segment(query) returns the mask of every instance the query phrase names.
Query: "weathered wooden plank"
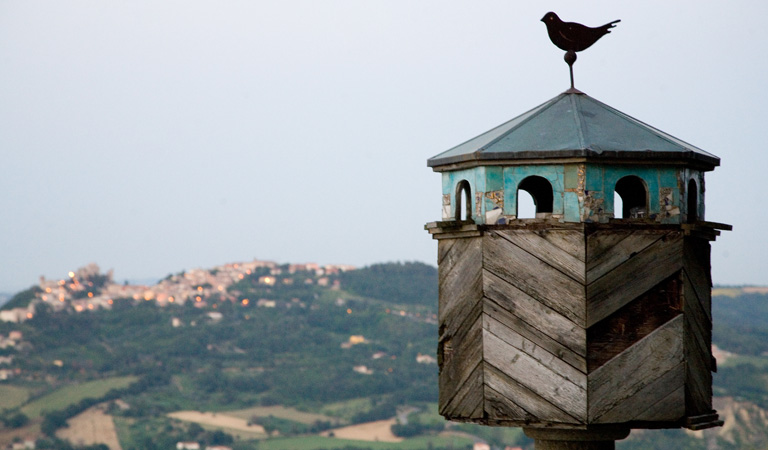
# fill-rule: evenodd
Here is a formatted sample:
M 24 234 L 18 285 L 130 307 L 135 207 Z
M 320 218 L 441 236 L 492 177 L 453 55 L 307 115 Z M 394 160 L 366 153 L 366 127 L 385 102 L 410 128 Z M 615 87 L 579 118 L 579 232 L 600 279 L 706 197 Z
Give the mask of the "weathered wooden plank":
M 584 328 L 578 325 L 560 313 L 535 299 L 515 286 L 487 270 L 483 270 L 483 277 L 484 292 L 486 297 L 492 300 L 503 310 L 515 316 L 537 331 L 544 334 L 582 356 L 586 356 L 586 332 Z
M 581 284 L 585 284 L 585 271 L 584 262 L 574 255 L 555 245 L 545 237 L 551 233 L 546 230 L 497 230 L 498 235 L 521 248 L 537 258 L 572 278 Z M 583 245 L 581 249 L 583 253 Z
M 478 315 L 473 319 L 472 326 L 463 334 L 441 338 L 439 353 L 442 353 L 440 370 L 438 378 L 439 384 L 439 398 L 441 406 L 447 404 L 460 390 L 466 383 L 471 374 L 482 361 L 482 321 Z
M 489 232 L 483 240 L 483 267 L 574 322 L 578 325 L 583 326 L 585 317 L 584 286 L 541 260 L 503 238 L 497 232 Z
M 705 313 L 711 321 L 711 287 L 712 285 L 710 271 L 710 251 L 711 247 L 708 241 L 691 237 L 686 237 L 684 243 L 684 256 L 683 263 L 686 274 L 690 280 Z
M 686 354 L 687 368 L 686 375 L 686 397 L 685 402 L 687 415 L 693 415 L 704 414 L 711 410 L 711 404 L 712 394 L 711 385 L 712 381 L 711 372 L 709 372 L 698 354 L 692 352 Z
M 442 265 L 445 257 L 450 253 L 454 245 L 459 239 L 445 239 L 438 241 L 438 256 L 437 258 L 438 266 Z
M 446 239 L 438 243 L 438 248 L 444 252 L 440 255 L 439 276 L 441 278 L 451 273 L 454 267 L 469 250 L 468 249 L 477 247 L 479 239 Z
M 561 409 L 557 406 L 530 389 L 511 378 L 498 369 L 491 365 L 485 364 L 484 381 L 486 385 L 498 393 L 501 398 L 509 399 L 529 413 L 534 417 L 533 422 L 540 422 L 542 421 L 568 423 L 573 424 L 585 423 L 584 416 L 578 418 L 571 415 Z
M 591 284 L 587 285 L 587 326 L 591 326 L 598 322 L 680 270 L 682 266 L 682 234 L 671 234 L 664 239 L 660 239 L 642 251 Z
M 685 390 L 684 386 L 680 386 L 663 398 L 643 411 L 632 420 L 637 421 L 646 422 L 651 421 L 676 421 L 685 415 Z
M 470 419 L 472 419 L 474 423 L 481 419 L 485 420 L 484 416 L 484 412 L 485 400 L 484 398 L 482 402 L 478 402 L 475 408 L 472 412 L 470 416 Z
M 473 240 L 475 242 L 454 244 L 454 251 L 445 258 L 449 263 L 439 267 L 439 299 L 438 318 L 441 328 L 441 333 L 455 334 L 457 329 L 466 317 L 470 315 L 471 310 L 475 308 L 482 297 L 482 247 L 479 240 Z
M 656 403 L 663 400 L 673 393 L 684 388 L 685 374 L 685 363 L 681 362 L 676 366 L 665 372 L 658 373 L 656 378 L 630 397 L 617 404 L 611 409 L 604 412 L 602 416 L 589 418 L 591 423 L 620 423 L 635 420 L 651 420 L 658 421 L 679 419 L 685 415 L 685 405 L 684 400 L 677 405 L 673 405 L 669 410 L 661 411 L 659 417 L 650 416 L 646 414 L 644 419 L 638 418 Z
M 572 255 L 583 263 L 586 261 L 586 237 L 584 228 L 576 229 L 545 229 L 542 237 L 554 245 Z
M 514 402 L 513 399 L 508 398 L 489 386 L 485 386 L 485 412 L 488 419 L 493 420 L 520 421 L 531 421 L 536 420 L 536 417 Z
M 586 416 L 586 389 L 576 384 L 521 350 L 507 343 L 491 332 L 483 331 L 483 357 L 485 362 L 510 377 L 575 418 L 583 420 Z
M 685 330 L 686 335 L 685 339 L 687 343 L 685 350 L 685 358 L 687 366 L 686 371 L 686 413 L 689 415 L 695 415 L 704 414 L 711 410 L 712 388 L 712 378 L 710 369 L 711 359 L 709 351 L 704 352 L 691 341 L 698 338 L 690 336 L 693 332 L 688 325 Z
M 588 371 L 593 371 L 682 312 L 681 297 L 681 275 L 678 273 L 660 283 L 640 297 L 633 300 L 587 330 L 588 353 Z
M 616 233 L 620 237 L 625 237 L 614 244 L 613 246 L 602 248 L 598 258 L 588 254 L 589 259 L 587 263 L 587 283 L 591 283 L 625 262 L 655 242 L 669 234 L 669 231 L 655 230 L 636 230 L 627 235 L 625 230 L 614 231 L 610 230 L 602 230 L 592 235 L 596 239 Z
M 609 230 L 597 229 L 587 233 L 586 240 L 586 255 L 585 259 L 587 272 L 600 262 L 607 252 L 620 243 L 624 239 L 632 235 L 632 230 L 624 229 L 613 229 Z
M 558 357 L 537 344 L 537 343 L 528 339 L 511 329 L 495 318 L 485 314 L 483 316 L 483 327 L 485 331 L 491 333 L 512 347 L 523 352 L 541 364 L 582 389 L 586 389 L 586 373 L 579 370 L 568 364 Z M 500 370 L 505 370 L 503 367 L 499 367 Z
M 684 274 L 683 279 L 683 302 L 686 320 L 686 345 L 692 351 L 696 351 L 701 354 L 703 359 L 711 360 L 711 333 L 712 325 L 708 317 L 704 312 L 701 304 L 696 296 L 695 291 L 688 278 Z M 709 362 L 705 365 L 711 370 Z
M 468 268 L 474 267 L 482 262 L 482 239 L 455 239 L 451 247 L 446 252 L 439 267 L 438 276 L 438 281 L 439 285 L 443 285 L 460 276 Z
M 484 386 L 483 379 L 484 371 L 482 362 L 479 362 L 469 374 L 464 381 L 460 388 L 448 398 L 439 400 L 439 413 L 445 417 L 451 419 L 463 419 L 474 418 L 479 404 L 481 412 L 484 402 Z M 443 394 L 442 388 L 439 394 Z
M 671 370 L 683 361 L 683 316 L 678 316 L 655 331 L 588 375 L 589 407 L 589 421 L 600 417 L 639 392 L 659 375 Z
M 490 315 L 501 322 L 506 326 L 516 331 L 527 339 L 536 343 L 565 362 L 583 373 L 587 373 L 586 355 L 577 353 L 570 348 L 562 344 L 524 321 L 515 315 L 508 312 L 491 299 L 485 298 L 483 302 L 483 309 L 485 313 Z M 580 348 L 583 352 L 586 349 L 583 341 Z

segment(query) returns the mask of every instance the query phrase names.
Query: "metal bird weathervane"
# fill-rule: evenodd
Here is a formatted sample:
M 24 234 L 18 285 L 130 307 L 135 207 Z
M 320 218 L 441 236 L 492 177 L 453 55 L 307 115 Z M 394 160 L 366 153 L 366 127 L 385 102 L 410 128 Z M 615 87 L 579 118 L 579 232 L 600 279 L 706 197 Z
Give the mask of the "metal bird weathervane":
M 569 66 L 571 86 L 570 89 L 575 92 L 573 72 L 573 65 L 577 58 L 576 52 L 582 51 L 588 48 L 603 36 L 609 32 L 621 20 L 616 20 L 599 27 L 592 28 L 578 23 L 570 22 L 564 22 L 553 12 L 548 12 L 541 20 L 546 26 L 551 41 L 559 48 L 566 51 L 564 59 Z

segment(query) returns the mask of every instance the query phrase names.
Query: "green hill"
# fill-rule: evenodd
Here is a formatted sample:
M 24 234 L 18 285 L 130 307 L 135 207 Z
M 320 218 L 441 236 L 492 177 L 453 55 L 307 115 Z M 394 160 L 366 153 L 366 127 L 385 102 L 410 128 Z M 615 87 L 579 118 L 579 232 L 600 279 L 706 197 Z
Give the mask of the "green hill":
M 116 420 L 123 449 L 172 448 L 178 440 L 233 444 L 235 449 L 270 448 L 463 448 L 480 438 L 501 449 L 506 445 L 531 445 L 519 430 L 448 424 L 436 414 L 437 388 L 437 365 L 428 359 L 417 362 L 418 355 L 435 355 L 437 335 L 437 270 L 420 263 L 387 263 L 347 272 L 318 275 L 282 267 L 268 280 L 269 271 L 257 270 L 222 291 L 180 304 L 115 298 L 111 309 L 76 310 L 68 307 L 56 312 L 48 303 L 39 304 L 34 318 L 20 324 L 0 323 L 0 335 L 21 330 L 24 341 L 12 348 L 0 349 L 0 354 L 14 356 L 13 368 L 19 373 L 1 386 L 11 397 L 0 406 L 6 431 L 35 425 L 52 434 L 68 418 L 101 401 Z M 722 364 L 715 378 L 716 393 L 768 409 L 768 347 L 768 295 L 749 294 L 714 298 L 715 344 L 740 355 Z M 399 412 L 410 420 L 397 431 L 415 437 L 395 446 L 317 437 L 319 432 L 333 427 L 392 418 Z M 741 437 L 730 440 L 718 435 L 708 440 L 692 437 L 679 430 L 639 433 L 618 444 L 617 448 L 705 448 L 714 441 L 722 448 L 739 448 Z M 181 410 L 212 411 L 260 425 L 274 435 L 265 442 L 267 436 L 169 419 L 166 414 Z M 34 287 L 13 297 L 18 305 L 35 297 Z M 747 439 L 761 443 L 768 433 L 758 432 Z M 454 434 L 437 435 L 447 429 Z

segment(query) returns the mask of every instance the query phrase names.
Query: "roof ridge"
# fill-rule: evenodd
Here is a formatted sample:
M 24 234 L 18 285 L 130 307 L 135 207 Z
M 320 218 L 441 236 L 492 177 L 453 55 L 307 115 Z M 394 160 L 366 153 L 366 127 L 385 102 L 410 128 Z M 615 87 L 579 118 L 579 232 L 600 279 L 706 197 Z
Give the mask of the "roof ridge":
M 582 115 L 581 110 L 581 105 L 576 98 L 580 95 L 572 95 L 570 99 L 571 103 L 573 107 L 573 116 L 577 126 L 578 133 L 579 144 L 582 149 L 587 149 L 586 138 L 586 133 L 584 121 L 581 118 Z M 579 94 L 582 95 L 587 95 L 585 94 Z

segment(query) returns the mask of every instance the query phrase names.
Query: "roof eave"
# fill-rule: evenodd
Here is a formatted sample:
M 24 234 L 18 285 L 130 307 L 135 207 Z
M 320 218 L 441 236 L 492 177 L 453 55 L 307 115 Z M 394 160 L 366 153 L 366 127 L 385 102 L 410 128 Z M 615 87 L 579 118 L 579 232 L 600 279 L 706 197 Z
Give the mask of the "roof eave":
M 557 163 L 565 159 L 582 158 L 587 162 L 604 164 L 628 162 L 632 161 L 645 163 L 693 165 L 704 171 L 710 171 L 720 165 L 720 159 L 712 156 L 691 151 L 681 152 L 676 151 L 671 152 L 647 150 L 643 151 L 617 151 L 605 150 L 600 152 L 590 149 L 572 149 L 568 150 L 561 150 L 506 152 L 496 152 L 490 153 L 476 152 L 442 158 L 432 158 L 427 161 L 427 166 L 432 168 L 436 171 L 452 170 L 444 166 L 467 165 L 475 166 L 492 165 L 514 165 L 515 161 L 534 160 Z

